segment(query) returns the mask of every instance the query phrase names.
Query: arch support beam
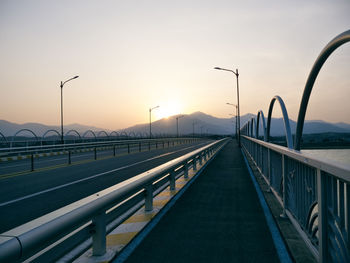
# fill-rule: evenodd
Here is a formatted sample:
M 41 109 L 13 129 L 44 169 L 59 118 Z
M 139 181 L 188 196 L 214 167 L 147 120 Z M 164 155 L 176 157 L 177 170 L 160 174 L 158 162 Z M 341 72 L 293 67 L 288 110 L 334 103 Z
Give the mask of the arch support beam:
M 300 150 L 301 144 L 301 140 L 303 129 L 307 107 L 312 89 L 317 76 L 318 76 L 320 70 L 325 62 L 328 58 L 337 48 L 346 43 L 350 41 L 350 30 L 348 30 L 339 35 L 329 42 L 325 48 L 321 52 L 314 64 L 308 77 L 304 90 L 300 106 L 299 111 L 296 130 L 295 147 L 296 150 Z
M 267 137 L 267 141 L 271 140 L 270 139 L 270 133 L 271 123 L 272 113 L 275 101 L 277 100 L 278 101 L 282 111 L 283 120 L 284 122 L 285 134 L 288 148 L 293 149 L 293 144 L 292 135 L 290 127 L 288 114 L 284 103 L 281 97 L 277 96 L 275 96 L 271 101 L 270 103 L 268 115 L 267 128 L 267 133 L 266 131 Z

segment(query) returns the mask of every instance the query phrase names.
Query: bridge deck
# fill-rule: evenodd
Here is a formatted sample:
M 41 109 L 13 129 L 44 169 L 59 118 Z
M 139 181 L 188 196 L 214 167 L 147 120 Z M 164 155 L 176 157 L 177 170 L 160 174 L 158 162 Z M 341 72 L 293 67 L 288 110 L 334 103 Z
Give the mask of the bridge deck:
M 275 247 L 254 187 L 240 151 L 235 142 L 229 142 L 203 172 L 181 197 L 130 256 L 126 262 L 279 262 Z

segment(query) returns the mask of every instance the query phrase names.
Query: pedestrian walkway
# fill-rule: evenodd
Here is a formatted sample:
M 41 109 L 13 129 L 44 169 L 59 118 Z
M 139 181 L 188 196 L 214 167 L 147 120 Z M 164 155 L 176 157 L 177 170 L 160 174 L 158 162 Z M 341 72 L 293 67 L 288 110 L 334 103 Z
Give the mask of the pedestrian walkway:
M 138 246 L 126 261 L 130 263 L 135 262 L 271 262 L 279 262 L 275 247 L 262 209 L 255 189 L 246 166 L 241 152 L 236 143 L 231 141 L 222 150 L 168 212 L 145 238 L 142 243 Z

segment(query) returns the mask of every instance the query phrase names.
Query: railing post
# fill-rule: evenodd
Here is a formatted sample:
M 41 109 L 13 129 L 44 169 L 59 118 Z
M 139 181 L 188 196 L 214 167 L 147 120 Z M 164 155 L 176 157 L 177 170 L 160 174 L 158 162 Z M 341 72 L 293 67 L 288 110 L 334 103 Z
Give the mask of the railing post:
M 327 194 L 326 179 L 326 175 L 322 173 L 320 169 L 317 169 L 317 173 L 318 207 L 318 221 L 319 243 L 319 262 L 322 263 L 326 263 L 328 258 L 327 255 L 328 255 L 327 236 Z
M 188 162 L 186 159 L 184 166 L 184 178 L 187 179 L 188 179 Z
M 158 142 L 156 140 L 156 150 L 158 147 Z
M 151 142 L 149 142 L 148 146 L 149 152 L 151 149 Z
M 165 148 L 165 142 L 163 140 L 163 148 Z
M 31 154 L 31 171 L 34 171 L 34 154 Z
M 199 164 L 202 165 L 202 151 L 199 155 Z
M 130 154 L 130 144 L 129 143 L 127 144 L 128 154 Z
M 105 254 L 106 252 L 106 216 L 105 212 L 102 212 L 94 217 L 92 220 L 93 228 L 93 233 L 92 238 L 93 242 L 92 247 L 93 252 L 93 256 L 101 256 Z
M 139 142 L 139 152 L 141 152 L 141 142 Z
M 150 184 L 145 187 L 145 211 L 148 212 L 153 210 L 153 188 L 152 184 Z
M 282 218 L 287 218 L 286 211 L 286 199 L 287 181 L 287 164 L 286 157 L 283 153 L 282 156 L 282 171 L 283 189 L 283 196 L 282 194 L 283 202 L 283 211 L 281 215 L 279 216 Z
M 68 163 L 70 166 L 71 162 L 71 150 L 69 150 L 68 153 Z
M 95 146 L 94 151 L 94 159 L 97 160 L 97 148 Z
M 196 171 L 197 171 L 197 160 L 196 156 L 194 156 L 193 161 L 193 170 Z
M 175 191 L 175 171 L 172 170 L 170 173 L 170 178 L 169 176 L 170 182 L 170 191 Z
M 347 206 L 345 211 L 346 211 L 345 217 L 346 221 L 345 223 L 346 229 L 347 234 L 346 237 L 348 241 L 348 247 L 347 247 L 350 252 L 350 184 L 348 183 L 345 184 L 346 193 L 345 198 L 346 198 Z
M 116 145 L 114 145 L 113 148 L 113 156 L 116 156 Z
M 267 192 L 270 192 L 271 190 L 271 167 L 272 169 L 271 164 L 271 153 L 269 147 L 267 150 L 268 155 L 267 153 L 267 167 L 268 165 L 267 169 L 268 175 L 267 174 L 268 178 L 268 188 Z

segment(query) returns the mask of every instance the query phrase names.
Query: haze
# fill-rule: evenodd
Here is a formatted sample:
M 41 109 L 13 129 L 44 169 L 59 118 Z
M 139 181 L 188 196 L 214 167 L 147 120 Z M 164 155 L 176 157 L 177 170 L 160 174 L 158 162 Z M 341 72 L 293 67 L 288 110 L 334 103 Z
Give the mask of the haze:
M 124 1 L 88 1 L 84 0 L 66 1 L 0 1 L 0 30 L 1 36 L 0 83 L 1 91 L 0 118 L 17 123 L 38 122 L 50 125 L 60 125 L 60 83 L 76 75 L 80 77 L 64 85 L 64 123 L 79 123 L 114 130 L 148 121 L 148 108 L 161 105 L 151 113 L 154 120 L 175 114 L 199 111 L 219 117 L 228 117 L 233 110 L 226 102 L 236 103 L 235 78 L 231 73 L 213 70 L 215 66 L 234 69 L 238 68 L 240 73 L 241 114 L 256 113 L 261 109 L 267 114 L 268 106 L 273 95 L 280 95 L 284 100 L 291 118 L 296 120 L 302 94 L 307 77 L 316 58 L 325 45 L 337 35 L 350 28 L 350 0 L 276 1 Z M 312 93 L 306 118 L 337 122 L 350 122 L 349 88 L 350 84 L 350 45 L 344 45 L 334 53 L 323 68 Z M 279 117 L 280 113 L 277 108 L 273 117 Z

